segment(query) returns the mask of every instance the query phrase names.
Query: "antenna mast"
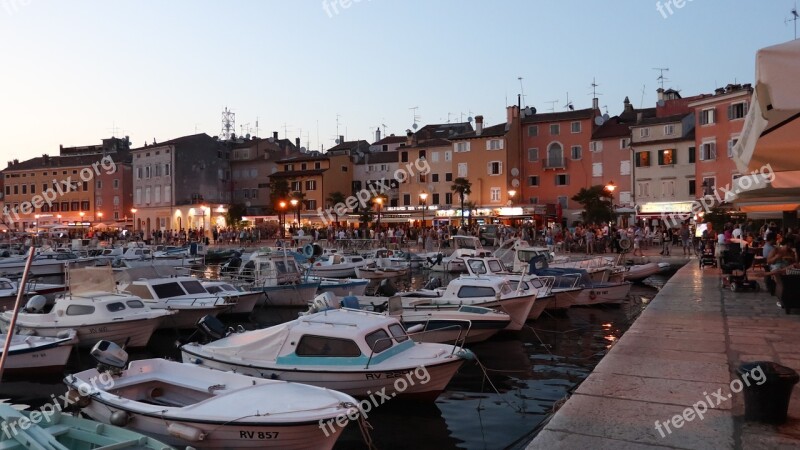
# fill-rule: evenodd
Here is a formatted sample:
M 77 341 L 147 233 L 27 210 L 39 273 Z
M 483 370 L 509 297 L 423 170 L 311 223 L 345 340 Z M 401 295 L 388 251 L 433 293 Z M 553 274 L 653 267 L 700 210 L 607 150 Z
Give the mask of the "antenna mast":
M 797 37 L 797 22 L 800 17 L 797 10 L 796 2 L 795 1 L 795 5 L 791 12 L 792 17 L 790 18 L 785 19 L 785 24 L 788 24 L 790 22 L 794 22 L 794 38 L 796 41 Z
M 523 82 L 522 84 L 523 77 L 519 76 L 518 78 L 520 85 L 521 94 L 522 104 L 525 105 L 526 105 L 525 95 L 524 91 Z
M 640 105 L 640 109 L 644 108 L 643 107 L 643 104 L 646 91 L 646 85 L 643 85 L 642 93 L 641 98 Z
M 220 140 L 230 140 L 232 136 L 235 132 L 235 114 L 226 107 L 225 107 L 222 113 L 221 118 L 221 132 L 219 136 Z
M 669 68 L 654 68 L 652 69 L 660 72 L 660 73 L 659 77 L 657 79 L 660 83 L 662 91 L 664 88 L 664 83 L 670 80 L 665 77 L 664 73 L 669 71 Z
M 420 107 L 416 106 L 414 107 L 408 108 L 413 111 L 413 120 L 412 129 L 416 130 L 418 127 L 417 123 L 420 119 L 420 117 L 417 113 L 418 108 Z

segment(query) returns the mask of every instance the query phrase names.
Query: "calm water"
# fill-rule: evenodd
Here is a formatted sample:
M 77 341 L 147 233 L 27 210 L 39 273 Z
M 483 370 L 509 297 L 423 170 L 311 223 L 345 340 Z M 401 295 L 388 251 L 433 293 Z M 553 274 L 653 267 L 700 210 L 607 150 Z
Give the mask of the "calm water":
M 519 332 L 501 334 L 488 341 L 470 346 L 485 370 L 474 362 L 466 362 L 436 402 L 432 404 L 419 404 L 390 401 L 369 412 L 368 421 L 374 429 L 370 433 L 376 447 L 380 449 L 434 448 L 495 449 L 522 447 L 532 439 L 537 427 L 580 381 L 587 377 L 609 348 L 628 328 L 667 278 L 655 276 L 647 280 L 647 285 L 634 285 L 628 303 L 618 307 L 572 308 L 562 316 L 545 315 Z M 0 382 L 0 397 L 36 406 L 48 401 L 50 394 L 62 394 L 65 390 L 59 379 L 30 381 Z M 145 352 L 131 354 L 132 359 L 163 356 L 174 359 L 181 358 L 175 342 L 180 338 L 186 338 L 189 333 L 179 334 L 174 331 L 162 330 L 156 334 Z M 249 328 L 268 326 L 297 318 L 298 309 L 263 309 L 254 312 L 248 319 L 230 324 L 242 324 Z M 366 449 L 357 425 L 351 424 L 346 428 L 335 449 Z M 425 274 L 413 274 L 395 282 L 399 289 L 418 287 L 425 283 Z M 81 370 L 94 365 L 87 352 L 72 355 L 70 370 Z

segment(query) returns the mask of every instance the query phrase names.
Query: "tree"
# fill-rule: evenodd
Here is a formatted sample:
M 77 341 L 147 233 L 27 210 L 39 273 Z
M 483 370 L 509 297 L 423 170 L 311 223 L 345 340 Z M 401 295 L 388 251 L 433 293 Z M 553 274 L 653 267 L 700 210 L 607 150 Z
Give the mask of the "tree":
M 362 225 L 361 228 L 369 228 L 369 224 L 373 219 L 372 202 L 366 202 L 366 204 L 359 207 L 359 221 Z
M 460 199 L 461 207 L 461 224 L 464 225 L 465 197 L 471 194 L 471 182 L 467 179 L 463 177 L 458 177 L 453 181 L 453 185 L 451 187 L 451 191 L 459 195 Z
M 582 214 L 585 223 L 600 223 L 609 222 L 614 219 L 614 215 L 612 203 L 612 194 L 606 190 L 604 186 L 598 185 L 587 188 L 583 188 L 575 195 L 571 199 L 581 204 L 584 210 Z
M 246 212 L 246 207 L 241 204 L 232 204 L 228 209 L 225 215 L 226 222 L 230 227 L 236 228 L 240 226 L 242 218 Z
M 381 211 L 384 207 L 388 205 L 388 196 L 383 193 L 379 193 L 373 197 L 370 201 L 371 206 L 378 205 L 378 217 L 376 226 L 380 228 Z
M 330 211 L 333 213 L 337 226 L 339 223 L 339 217 L 336 211 L 336 205 L 341 203 L 345 203 L 347 198 L 342 192 L 337 191 L 332 193 L 325 199 L 329 204 Z
M 289 184 L 286 178 L 280 177 L 271 177 L 270 182 L 270 200 L 273 207 L 281 200 L 288 198 L 290 190 Z

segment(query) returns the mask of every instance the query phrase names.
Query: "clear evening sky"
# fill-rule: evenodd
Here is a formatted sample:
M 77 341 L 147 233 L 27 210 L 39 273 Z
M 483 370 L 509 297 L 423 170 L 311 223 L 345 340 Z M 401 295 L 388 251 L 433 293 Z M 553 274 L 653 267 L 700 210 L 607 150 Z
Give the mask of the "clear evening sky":
M 734 82 L 753 82 L 756 50 L 794 38 L 793 23 L 784 23 L 794 5 L 792 0 L 685 0 L 684 7 L 658 10 L 654 0 L 482 0 L 328 0 L 327 13 L 321 0 L 208 1 L 202 0 L 73 1 L 69 0 L 0 0 L 0 118 L 2 166 L 12 158 L 26 159 L 44 153 L 57 154 L 59 143 L 67 146 L 99 143 L 102 137 L 129 135 L 135 146 L 200 132 L 219 134 L 221 109 L 226 106 L 236 112 L 237 126 L 259 121 L 260 137 L 288 128 L 288 138 L 302 137 L 302 146 L 331 148 L 335 142 L 337 114 L 345 138 L 373 140 L 375 128 L 385 123 L 388 132 L 402 135 L 413 123 L 412 107 L 418 107 L 419 124 L 455 121 L 482 113 L 489 125 L 505 120 L 505 104 L 515 104 L 522 83 L 527 103 L 546 113 L 555 99 L 555 110 L 563 111 L 568 97 L 578 109 L 591 106 L 591 79 L 598 80 L 601 106 L 607 105 L 611 116 L 620 112 L 625 95 L 639 108 L 644 87 L 644 106 L 653 106 L 658 85 L 656 67 L 669 67 L 667 86 L 692 96 Z

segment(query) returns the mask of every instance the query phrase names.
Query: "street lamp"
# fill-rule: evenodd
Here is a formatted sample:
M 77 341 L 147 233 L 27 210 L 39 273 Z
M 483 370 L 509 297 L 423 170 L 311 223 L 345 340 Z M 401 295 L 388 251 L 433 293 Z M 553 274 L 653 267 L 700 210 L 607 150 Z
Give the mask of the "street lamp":
M 201 205 L 202 215 L 201 227 L 203 230 L 203 236 L 204 238 L 207 231 L 207 230 L 205 226 L 205 217 L 206 211 L 209 211 L 209 218 L 210 216 L 210 211 L 209 207 L 205 205 Z
M 419 197 L 423 207 L 422 212 L 422 228 L 424 231 L 425 227 L 425 220 L 426 202 L 428 195 L 427 193 L 423 192 L 419 194 Z
M 285 217 L 287 202 L 282 200 L 279 203 L 279 226 L 281 231 L 280 232 L 280 238 L 283 239 L 285 235 Z M 283 218 L 283 220 L 281 220 L 281 219 L 281 214 Z
M 377 220 L 376 224 L 378 229 L 380 229 L 381 209 L 381 207 L 383 203 L 383 198 L 381 197 L 376 197 L 374 201 L 377 205 L 377 214 L 378 212 Z
M 136 216 L 136 212 L 139 211 L 135 208 L 131 208 L 131 210 L 130 210 L 133 216 L 133 231 L 135 234 L 137 227 Z
M 613 216 L 614 206 L 614 191 L 615 191 L 617 187 L 612 180 L 605 187 L 606 191 L 607 189 L 611 195 L 611 202 L 612 214 Z
M 294 198 L 293 197 L 290 201 L 290 202 L 294 209 L 295 207 L 297 227 L 301 226 L 300 225 L 300 209 L 299 205 L 300 203 L 298 199 Z
M 509 201 L 509 205 L 513 204 L 513 199 L 517 192 L 513 189 L 509 190 L 508 191 Z

